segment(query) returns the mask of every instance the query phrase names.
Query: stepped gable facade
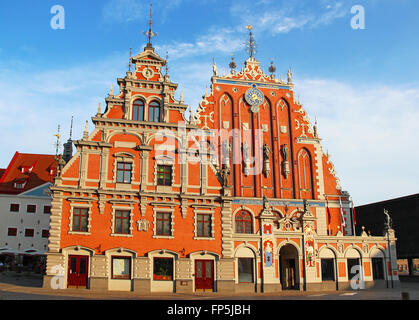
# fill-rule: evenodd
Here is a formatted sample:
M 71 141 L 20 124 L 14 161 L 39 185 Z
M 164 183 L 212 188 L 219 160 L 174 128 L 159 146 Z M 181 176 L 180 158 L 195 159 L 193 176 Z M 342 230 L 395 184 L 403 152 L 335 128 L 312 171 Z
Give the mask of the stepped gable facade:
M 92 119 L 95 127 L 89 135 L 87 125 L 82 139 L 74 142 L 77 152 L 59 173 L 52 188 L 53 197 L 47 271 L 43 286 L 83 287 L 88 289 L 182 292 L 214 291 L 219 292 L 264 292 L 288 289 L 307 290 L 347 288 L 354 273 L 352 266 L 362 266 L 361 278 L 371 286 L 399 280 L 390 267 L 389 243 L 394 248 L 395 234 L 390 232 L 390 238 L 353 235 L 354 228 L 350 197 L 341 187 L 329 155 L 323 153 L 316 125 L 312 124 L 302 104 L 294 98 L 292 72 L 288 72 L 286 80 L 276 79 L 273 65 L 268 76 L 252 55 L 238 72 L 232 63 L 230 73 L 220 75 L 214 62 L 210 91 L 205 93 L 197 110 L 187 117 L 182 93 L 179 99 L 175 98 L 177 86 L 164 71 L 167 61 L 161 58 L 149 43 L 140 54 L 132 58 L 135 70 L 118 79 L 119 93 L 109 92 L 103 114 L 101 107 Z

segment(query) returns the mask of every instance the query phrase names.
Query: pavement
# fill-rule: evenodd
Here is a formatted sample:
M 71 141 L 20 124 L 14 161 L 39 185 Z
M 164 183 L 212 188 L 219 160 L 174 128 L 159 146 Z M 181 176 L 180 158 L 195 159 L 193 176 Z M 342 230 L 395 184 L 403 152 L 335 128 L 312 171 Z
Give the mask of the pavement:
M 223 293 L 153 293 L 141 294 L 133 292 L 99 291 L 93 291 L 85 289 L 68 289 L 62 290 L 46 289 L 42 288 L 42 277 L 37 275 L 10 273 L 0 273 L 0 300 L 191 300 L 205 300 L 209 301 L 214 300 L 310 300 L 403 300 L 402 293 L 407 293 L 410 300 L 419 300 L 419 282 L 401 282 L 401 287 L 392 289 L 373 289 L 353 291 L 334 291 L 324 292 L 284 291 L 276 293 L 244 293 L 239 294 Z

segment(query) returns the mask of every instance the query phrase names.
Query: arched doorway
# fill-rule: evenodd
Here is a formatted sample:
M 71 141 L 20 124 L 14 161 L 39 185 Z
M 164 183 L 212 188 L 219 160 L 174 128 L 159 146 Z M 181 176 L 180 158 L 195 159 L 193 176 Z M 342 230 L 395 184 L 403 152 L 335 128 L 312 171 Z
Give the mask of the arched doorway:
M 279 252 L 280 272 L 280 278 L 283 291 L 284 290 L 299 290 L 299 281 L 298 272 L 299 268 L 298 259 L 298 252 L 296 248 L 291 244 L 287 244 L 281 248 Z

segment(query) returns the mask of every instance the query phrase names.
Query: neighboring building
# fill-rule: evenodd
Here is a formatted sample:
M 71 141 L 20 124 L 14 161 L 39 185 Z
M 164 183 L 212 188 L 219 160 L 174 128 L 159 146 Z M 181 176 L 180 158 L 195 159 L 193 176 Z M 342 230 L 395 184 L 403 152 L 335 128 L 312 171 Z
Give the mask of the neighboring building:
M 390 216 L 391 216 L 393 228 L 397 236 L 397 254 L 399 275 L 408 276 L 419 276 L 419 194 L 415 194 L 407 196 L 378 202 L 356 207 L 357 232 L 361 232 L 362 227 L 374 234 L 384 234 L 384 228 L 385 216 L 383 213 L 384 209 L 388 210 Z
M 50 224 L 51 200 L 49 189 L 57 172 L 57 165 L 54 155 L 26 154 L 16 152 L 8 167 L 4 169 L 0 178 L 0 263 L 7 264 L 10 269 L 21 267 L 31 270 L 39 271 L 41 266 L 45 263 L 45 254 L 47 250 Z
M 385 237 L 354 236 L 351 205 L 348 192 L 342 192 L 329 156 L 323 153 L 316 126 L 312 125 L 301 103 L 295 101 L 291 71 L 285 82 L 274 77 L 275 67 L 271 64 L 270 75 L 266 75 L 253 55 L 252 36 L 250 32 L 250 56 L 241 71 L 235 71 L 235 62 L 230 63 L 231 73 L 220 75 L 214 62 L 211 90 L 205 93 L 196 113 L 188 119 L 182 93 L 179 99 L 174 98 L 177 86 L 164 71 L 167 61 L 160 57 L 149 42 L 142 52 L 131 59 L 136 69 L 118 80 L 120 92 L 114 95 L 113 88 L 106 100 L 106 111 L 99 110 L 92 120 L 95 126 L 89 135 L 87 125 L 82 139 L 74 142 L 77 152 L 64 167 L 51 190 L 53 194 L 50 239 L 45 287 L 56 287 L 58 276 L 63 275 L 63 287 L 79 287 L 91 289 L 182 292 L 211 291 L 223 292 L 334 289 L 349 288 L 350 279 L 357 276 L 354 266 L 362 266 L 361 280 L 365 280 L 368 286 L 388 284 L 391 272 L 388 253 L 388 243 Z M 393 281 L 398 282 L 396 267 L 393 263 Z M 395 237 L 390 229 L 390 241 L 394 248 Z

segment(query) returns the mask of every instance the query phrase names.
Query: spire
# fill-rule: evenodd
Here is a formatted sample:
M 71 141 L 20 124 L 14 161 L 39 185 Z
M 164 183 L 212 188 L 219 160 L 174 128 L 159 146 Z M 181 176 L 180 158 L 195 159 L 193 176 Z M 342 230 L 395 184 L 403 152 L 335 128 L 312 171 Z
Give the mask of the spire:
M 169 71 L 168 60 L 169 58 L 168 51 L 166 51 L 166 61 L 165 72 L 165 76 L 167 76 Z
M 158 34 L 152 31 L 152 23 L 153 25 L 152 18 L 152 3 L 150 3 L 150 19 L 148 23 L 149 26 L 149 30 L 147 32 L 143 32 L 143 34 L 147 37 L 148 41 L 146 48 L 152 48 L 152 44 L 151 42 L 152 38 L 158 35 Z
M 101 104 L 99 101 L 98 107 L 98 111 L 96 117 L 100 117 L 102 113 L 101 112 Z
M 72 115 L 70 130 L 70 136 L 67 142 L 63 144 L 64 149 L 63 154 L 63 159 L 66 163 L 72 158 L 73 152 L 72 132 L 73 124 L 73 119 L 74 117 Z
M 86 121 L 85 126 L 85 128 L 83 134 L 83 140 L 87 140 L 89 135 L 88 128 L 88 121 Z
M 71 122 L 70 131 L 69 140 L 72 140 L 72 136 L 73 122 L 74 117 L 72 115 Z M 99 107 L 100 109 L 100 105 L 99 103 Z
M 57 134 L 53 135 L 57 138 L 56 144 L 55 142 L 56 150 L 56 156 L 58 156 L 60 144 L 60 125 L 58 125 L 58 127 Z
M 132 48 L 130 48 L 130 54 L 128 68 L 129 66 L 129 72 L 131 72 L 132 62 Z
M 249 30 L 249 39 L 247 43 L 246 42 L 246 47 L 248 54 L 249 52 L 250 58 L 253 58 L 256 52 L 256 47 L 252 32 L 253 26 L 249 24 L 249 25 L 246 26 L 246 29 Z

